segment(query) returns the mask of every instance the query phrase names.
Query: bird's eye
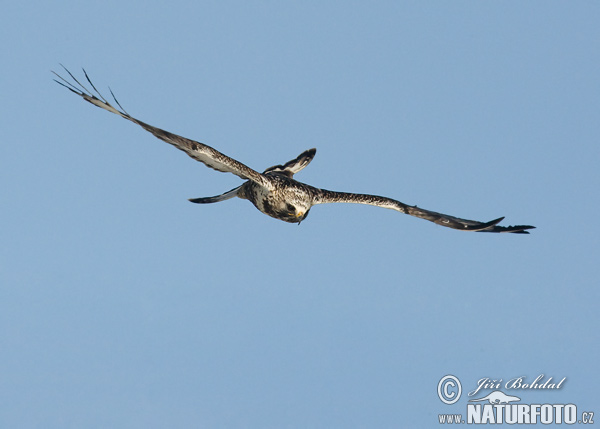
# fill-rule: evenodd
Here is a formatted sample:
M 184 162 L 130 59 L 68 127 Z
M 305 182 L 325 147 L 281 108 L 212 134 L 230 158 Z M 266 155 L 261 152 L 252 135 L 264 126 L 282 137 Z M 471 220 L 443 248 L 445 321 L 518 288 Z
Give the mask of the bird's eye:
M 291 204 L 287 204 L 287 209 L 290 213 L 294 214 L 296 212 L 296 208 L 292 205 Z

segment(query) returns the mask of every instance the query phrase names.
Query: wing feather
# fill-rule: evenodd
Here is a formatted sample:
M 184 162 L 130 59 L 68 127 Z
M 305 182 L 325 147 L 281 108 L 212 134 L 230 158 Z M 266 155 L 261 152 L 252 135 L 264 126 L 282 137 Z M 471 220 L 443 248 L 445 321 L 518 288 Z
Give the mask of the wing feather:
M 70 75 L 74 82 L 70 82 L 58 74 L 53 72 L 60 80 L 55 81 L 94 105 L 124 118 L 140 126 L 161 140 L 183 151 L 192 158 L 203 163 L 209 167 L 218 171 L 232 173 L 243 179 L 250 180 L 268 188 L 272 187 L 269 180 L 260 173 L 248 167 L 242 163 L 226 155 L 207 145 L 169 132 L 146 123 L 133 117 L 127 113 L 113 95 L 116 104 L 121 110 L 114 107 L 99 93 L 84 70 L 85 76 L 95 92 L 90 91 L 77 80 L 70 71 L 65 68 L 66 72 Z
M 203 204 L 219 202 L 227 200 L 236 197 L 238 194 L 238 192 L 243 185 L 241 185 L 231 190 L 217 196 L 209 197 L 205 197 L 189 199 L 189 201 L 195 203 L 199 204 Z
M 500 226 L 496 225 L 504 219 L 503 217 L 487 222 L 483 222 L 465 219 L 460 218 L 424 209 L 414 206 L 410 206 L 401 202 L 390 198 L 365 194 L 358 194 L 339 192 L 335 192 L 322 189 L 316 189 L 316 194 L 312 204 L 335 203 L 351 203 L 364 204 L 391 209 L 413 216 L 430 221 L 439 225 L 459 230 L 470 231 L 504 233 L 505 232 L 514 233 L 529 234 L 526 230 L 536 228 L 530 225 Z
M 286 175 L 291 178 L 297 173 L 307 166 L 311 162 L 314 157 L 317 149 L 313 148 L 305 151 L 296 158 L 288 162 L 283 165 L 276 165 L 268 168 L 262 173 L 273 172 L 278 172 Z

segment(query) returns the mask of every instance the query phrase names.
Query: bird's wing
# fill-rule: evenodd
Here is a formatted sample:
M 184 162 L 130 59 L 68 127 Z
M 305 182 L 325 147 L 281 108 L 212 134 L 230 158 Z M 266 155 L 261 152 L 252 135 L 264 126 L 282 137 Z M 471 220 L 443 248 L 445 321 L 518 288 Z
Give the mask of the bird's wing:
M 498 233 L 514 233 L 529 234 L 526 230 L 536 228 L 530 225 L 500 226 L 496 225 L 504 219 L 503 217 L 487 222 L 482 222 L 459 218 L 436 212 L 423 209 L 416 206 L 410 206 L 393 199 L 384 197 L 371 195 L 336 192 L 315 188 L 315 193 L 313 204 L 334 203 L 350 203 L 365 204 L 394 210 L 430 221 L 442 226 L 465 231 L 493 232 Z
M 227 156 L 207 145 L 166 131 L 143 122 L 129 115 L 122 107 L 111 92 L 118 108 L 110 104 L 97 90 L 84 70 L 85 77 L 92 88 L 93 92 L 89 90 L 76 79 L 70 71 L 65 68 L 65 70 L 73 80 L 73 83 L 53 72 L 60 80 L 55 81 L 94 105 L 120 116 L 140 126 L 161 140 L 183 151 L 193 158 L 218 171 L 232 173 L 246 180 L 250 180 L 268 188 L 272 187 L 269 182 L 262 174 Z
M 263 172 L 263 174 L 269 172 L 278 172 L 286 175 L 291 178 L 297 173 L 307 166 L 311 162 L 314 157 L 317 149 L 313 148 L 305 151 L 296 158 L 288 162 L 283 165 L 277 165 L 270 167 Z
M 189 201 L 195 203 L 199 204 L 203 204 L 219 202 L 227 200 L 236 197 L 238 194 L 238 192 L 243 185 L 237 187 L 220 195 L 211 197 L 205 197 L 189 199 Z

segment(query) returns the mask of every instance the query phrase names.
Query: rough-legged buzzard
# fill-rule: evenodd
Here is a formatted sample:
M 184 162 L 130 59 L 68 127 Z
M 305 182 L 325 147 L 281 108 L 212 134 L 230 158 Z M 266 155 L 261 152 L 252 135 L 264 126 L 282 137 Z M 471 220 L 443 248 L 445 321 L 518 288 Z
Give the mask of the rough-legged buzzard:
M 218 196 L 190 199 L 191 202 L 203 204 L 223 201 L 235 197 L 249 200 L 260 211 L 272 217 L 291 223 L 299 223 L 306 218 L 312 205 L 328 203 L 354 203 L 371 205 L 391 209 L 430 221 L 442 226 L 465 231 L 501 232 L 528 234 L 527 230 L 535 227 L 529 225 L 497 226 L 503 217 L 487 222 L 482 222 L 459 218 L 405 204 L 390 198 L 372 195 L 338 192 L 317 188 L 294 180 L 293 176 L 307 166 L 315 155 L 316 149 L 309 149 L 285 164 L 273 166 L 260 173 L 204 144 L 169 132 L 145 123 L 129 115 L 111 93 L 117 107 L 115 107 L 103 97 L 95 87 L 84 70 L 84 74 L 93 91 L 90 91 L 82 84 L 65 68 L 73 82 L 69 81 L 53 72 L 60 79 L 55 81 L 94 105 L 120 116 L 140 126 L 158 138 L 185 152 L 191 157 L 218 171 L 232 173 L 245 180 L 243 184 Z

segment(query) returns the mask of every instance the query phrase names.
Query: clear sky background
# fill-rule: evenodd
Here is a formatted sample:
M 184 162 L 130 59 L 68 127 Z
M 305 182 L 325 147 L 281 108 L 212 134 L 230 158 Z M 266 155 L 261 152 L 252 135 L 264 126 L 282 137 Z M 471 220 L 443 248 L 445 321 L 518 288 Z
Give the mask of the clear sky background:
M 421 2 L 271 1 L 109 2 L 10 2 L 3 5 L 1 21 L 0 270 L 0 427 L 15 428 L 184 428 L 355 428 L 436 427 L 438 413 L 465 412 L 468 397 L 449 407 L 437 398 L 437 383 L 446 373 L 459 377 L 466 393 L 482 378 L 568 377 L 560 391 L 518 391 L 523 403 L 576 403 L 579 411 L 599 411 L 599 272 L 600 4 L 591 1 Z M 504 224 L 536 224 L 531 235 L 464 233 L 388 210 L 356 205 L 317 205 L 300 227 L 269 218 L 241 199 L 203 206 L 188 203 L 187 198 L 216 195 L 242 183 L 237 177 L 210 170 L 130 123 L 94 107 L 52 82 L 51 69 L 59 71 L 61 62 L 79 75 L 83 65 L 101 90 L 111 87 L 127 111 L 146 122 L 206 143 L 256 169 L 282 163 L 311 147 L 319 148 L 315 160 L 296 177 L 312 185 L 341 191 L 374 193 L 461 217 L 487 221 L 505 215 Z

